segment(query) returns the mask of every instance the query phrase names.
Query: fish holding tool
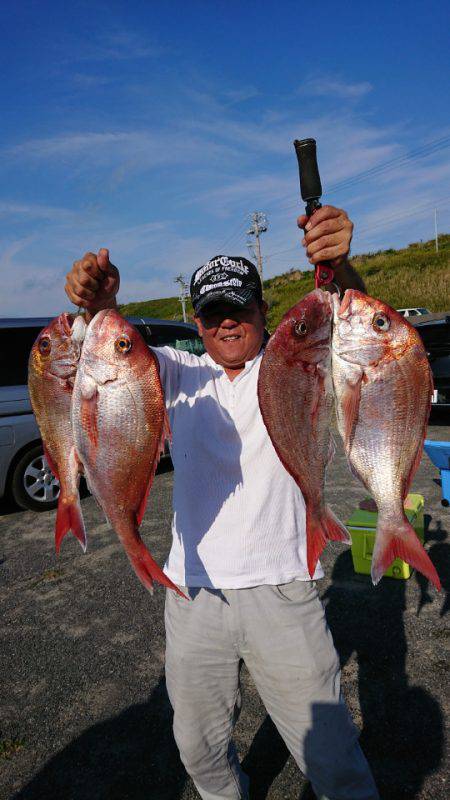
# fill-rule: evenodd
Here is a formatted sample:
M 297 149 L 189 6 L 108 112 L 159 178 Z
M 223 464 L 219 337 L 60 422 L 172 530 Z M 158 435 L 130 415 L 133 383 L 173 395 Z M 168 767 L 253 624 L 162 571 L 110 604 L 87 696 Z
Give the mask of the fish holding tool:
M 306 203 L 305 210 L 306 216 L 311 217 L 322 206 L 320 199 L 322 195 L 322 188 L 317 159 L 316 140 L 311 138 L 300 140 L 295 140 L 294 145 L 297 157 L 299 170 L 301 197 Z M 325 285 L 333 283 L 334 275 L 334 270 L 328 263 L 318 263 L 315 267 L 315 289 L 320 288 Z

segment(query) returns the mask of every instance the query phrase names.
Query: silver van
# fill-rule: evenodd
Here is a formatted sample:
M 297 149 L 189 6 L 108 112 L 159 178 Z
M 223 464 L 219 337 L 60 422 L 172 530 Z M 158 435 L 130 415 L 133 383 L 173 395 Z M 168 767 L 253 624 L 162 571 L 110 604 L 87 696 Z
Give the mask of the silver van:
M 40 331 L 49 324 L 52 318 L 30 318 L 16 319 L 0 318 L 0 498 L 6 496 L 22 508 L 36 510 L 46 510 L 56 507 L 59 494 L 59 484 L 51 472 L 45 459 L 39 431 L 31 406 L 27 386 L 28 360 L 31 348 Z M 203 345 L 193 324 L 158 319 L 128 317 L 143 336 L 149 345 L 156 346 L 170 345 L 177 348 L 199 354 L 203 353 Z

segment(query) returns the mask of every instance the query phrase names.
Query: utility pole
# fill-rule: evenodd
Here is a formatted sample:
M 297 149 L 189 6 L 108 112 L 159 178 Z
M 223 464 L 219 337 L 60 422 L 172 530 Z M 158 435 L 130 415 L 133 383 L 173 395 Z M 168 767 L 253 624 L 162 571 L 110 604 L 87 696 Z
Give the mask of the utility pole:
M 255 244 L 257 264 L 259 274 L 262 282 L 262 259 L 260 241 L 260 233 L 267 231 L 267 220 L 266 215 L 262 212 L 254 212 L 251 217 L 252 221 L 252 227 L 247 232 L 248 237 L 249 236 L 255 235 Z
M 181 274 L 173 280 L 180 285 L 180 301 L 182 306 L 183 320 L 185 322 L 187 322 L 186 311 L 186 301 L 189 297 L 189 293 L 187 284 L 184 279 L 184 276 Z
M 438 251 L 438 237 L 437 218 L 437 208 L 435 208 L 434 211 L 434 217 L 435 237 L 435 249 L 437 253 Z

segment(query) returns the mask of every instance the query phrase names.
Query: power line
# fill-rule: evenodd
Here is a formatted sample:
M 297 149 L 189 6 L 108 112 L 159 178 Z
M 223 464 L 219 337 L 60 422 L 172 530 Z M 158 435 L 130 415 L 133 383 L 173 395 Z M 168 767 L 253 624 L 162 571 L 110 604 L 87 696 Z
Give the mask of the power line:
M 450 196 L 435 200 L 430 200 L 424 201 L 399 213 L 377 218 L 371 223 L 361 228 L 355 228 L 355 233 L 358 237 L 366 233 L 370 233 L 375 230 L 391 222 L 399 222 L 405 219 L 419 215 L 431 209 L 441 210 L 445 208 L 444 204 L 450 200 Z M 299 246 L 295 245 L 293 247 L 271 253 L 266 256 L 267 259 L 296 251 L 297 251 Z
M 350 188 L 363 181 L 386 174 L 397 168 L 434 154 L 450 145 L 450 137 L 448 135 L 422 145 L 408 152 L 395 157 L 356 174 L 348 178 L 334 183 L 327 187 L 327 193 Z M 286 201 L 291 199 L 293 195 L 287 195 L 280 199 L 270 208 L 278 212 L 291 210 L 299 207 L 299 202 L 283 205 Z M 243 235 L 246 224 L 245 218 L 219 248 L 218 252 L 222 251 L 234 240 Z M 292 252 L 296 247 L 270 254 L 271 257 L 287 252 Z M 382 220 L 380 224 L 393 219 L 391 216 Z M 358 231 L 359 234 L 364 231 Z
M 239 224 L 238 228 L 233 231 L 232 234 L 228 236 L 224 243 L 219 247 L 217 252 L 223 252 L 226 246 L 234 239 L 242 234 L 243 235 L 246 227 L 248 223 L 247 220 L 247 214 L 243 221 Z
M 449 200 L 450 195 L 439 200 L 433 200 L 423 201 L 415 206 L 413 206 L 406 210 L 397 214 L 392 214 L 388 216 L 376 219 L 371 223 L 368 224 L 357 231 L 358 235 L 366 232 L 370 232 L 390 222 L 396 222 L 421 213 L 431 208 L 438 207 Z
M 450 136 L 445 136 L 421 146 L 411 151 L 388 160 L 340 181 L 334 183 L 327 187 L 327 194 L 338 190 L 347 189 L 365 180 L 385 174 L 397 168 L 406 164 L 434 154 L 440 150 L 450 146 Z M 277 203 L 271 207 L 271 210 L 283 211 L 298 207 L 299 202 L 285 206 L 278 206 Z M 291 195 L 287 195 L 285 198 L 281 198 L 278 203 L 291 199 Z

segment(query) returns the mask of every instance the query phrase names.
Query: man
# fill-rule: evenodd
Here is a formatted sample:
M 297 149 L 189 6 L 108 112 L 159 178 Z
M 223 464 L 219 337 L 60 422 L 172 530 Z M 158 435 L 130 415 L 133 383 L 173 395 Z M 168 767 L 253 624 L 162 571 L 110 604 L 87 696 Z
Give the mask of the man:
M 263 701 L 295 759 L 322 800 L 376 800 L 378 796 L 371 773 L 357 741 L 357 733 L 340 694 L 339 662 L 314 581 L 310 580 L 306 564 L 305 506 L 302 494 L 277 457 L 258 410 L 257 387 L 267 309 L 256 267 L 242 257 L 217 256 L 194 273 L 190 285 L 196 323 L 207 353 L 199 357 L 167 347 L 156 349 L 173 437 L 172 454 L 175 469 L 173 503 L 173 545 L 164 571 L 191 597 L 190 603 L 169 590 L 165 601 L 167 690 L 174 710 L 174 734 L 183 761 L 203 800 L 248 798 L 248 780 L 241 769 L 230 737 L 240 709 L 239 670 L 244 660 Z M 340 288 L 365 288 L 348 261 L 353 226 L 344 211 L 326 205 L 310 219 L 299 217 L 298 226 L 306 229 L 303 241 L 311 264 L 327 259 L 335 269 L 335 279 Z M 117 269 L 109 263 L 108 251 L 102 248 L 97 256 L 89 252 L 75 264 L 67 277 L 66 291 L 72 303 L 86 307 L 88 319 L 101 308 L 114 307 L 120 280 Z M 319 564 L 313 579 L 324 575 Z

